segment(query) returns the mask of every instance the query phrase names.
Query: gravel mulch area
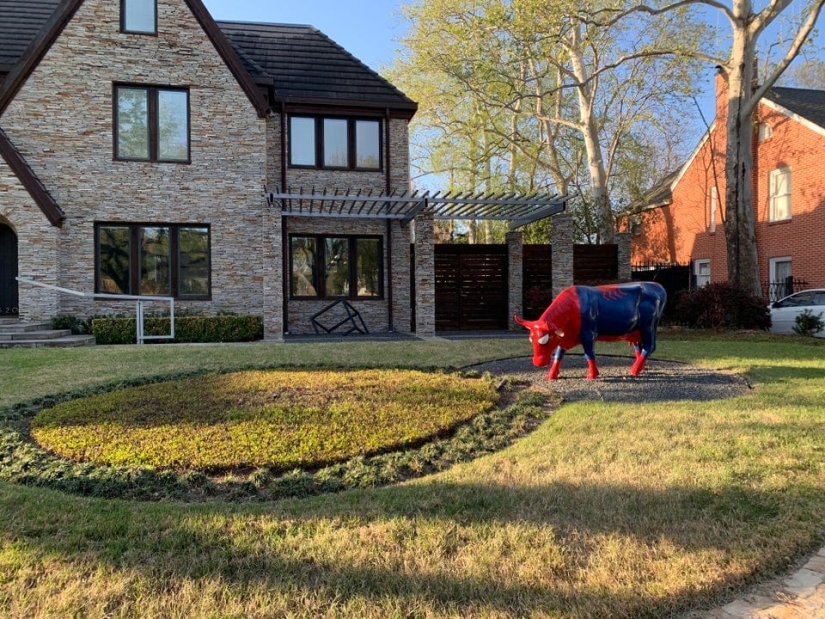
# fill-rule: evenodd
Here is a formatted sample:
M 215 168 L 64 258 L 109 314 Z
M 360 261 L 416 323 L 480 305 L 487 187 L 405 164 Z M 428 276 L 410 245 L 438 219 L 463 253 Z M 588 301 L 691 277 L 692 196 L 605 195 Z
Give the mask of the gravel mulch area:
M 469 366 L 464 369 L 509 376 L 515 379 L 535 383 L 556 392 L 566 401 L 598 401 L 628 403 L 689 400 L 704 401 L 737 397 L 748 393 L 752 387 L 742 376 L 716 371 L 676 362 L 650 359 L 641 375 L 635 377 L 628 374 L 633 361 L 630 357 L 597 356 L 600 377 L 595 380 L 585 380 L 587 365 L 584 355 L 571 355 L 565 357 L 558 381 L 550 381 L 545 378 L 548 368 L 533 367 L 531 356 L 506 359 Z

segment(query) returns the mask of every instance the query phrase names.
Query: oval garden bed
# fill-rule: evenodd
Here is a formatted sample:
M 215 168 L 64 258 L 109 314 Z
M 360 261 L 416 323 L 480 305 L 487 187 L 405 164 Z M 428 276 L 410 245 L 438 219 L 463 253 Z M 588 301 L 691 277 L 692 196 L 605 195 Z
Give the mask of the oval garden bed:
M 70 394 L 11 408 L 0 415 L 0 479 L 100 496 L 202 500 L 212 496 L 268 499 L 390 483 L 439 470 L 502 447 L 530 428 L 543 414 L 543 396 L 533 393 L 516 404 L 500 407 L 500 393 L 490 377 L 402 370 L 304 370 L 270 369 L 190 376 L 173 380 L 157 378 L 143 384 L 115 385 L 88 393 Z

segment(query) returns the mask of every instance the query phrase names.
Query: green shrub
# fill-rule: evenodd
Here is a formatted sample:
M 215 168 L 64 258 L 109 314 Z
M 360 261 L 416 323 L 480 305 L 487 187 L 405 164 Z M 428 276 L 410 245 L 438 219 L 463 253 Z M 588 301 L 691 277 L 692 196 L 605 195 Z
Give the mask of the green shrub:
M 230 315 L 208 316 L 176 316 L 175 321 L 175 340 L 156 340 L 161 342 L 190 343 L 239 342 L 259 340 L 263 338 L 263 321 L 261 316 L 242 316 Z M 100 318 L 92 320 L 91 330 L 98 344 L 132 344 L 136 342 L 136 320 L 132 318 Z M 145 335 L 152 336 L 170 334 L 170 319 L 166 317 L 146 317 L 144 323 Z
M 710 284 L 693 290 L 680 292 L 674 300 L 671 315 L 672 322 L 692 327 L 706 329 L 744 329 L 767 330 L 771 324 L 770 311 L 766 300 L 732 284 L 724 282 Z
M 74 315 L 68 314 L 61 314 L 51 319 L 51 328 L 57 330 L 69 329 L 74 335 L 86 335 L 91 333 L 91 318 L 85 319 L 81 319 Z
M 825 329 L 825 321 L 822 313 L 815 314 L 810 310 L 806 309 L 801 314 L 797 315 L 793 328 L 794 332 L 802 336 L 811 337 Z

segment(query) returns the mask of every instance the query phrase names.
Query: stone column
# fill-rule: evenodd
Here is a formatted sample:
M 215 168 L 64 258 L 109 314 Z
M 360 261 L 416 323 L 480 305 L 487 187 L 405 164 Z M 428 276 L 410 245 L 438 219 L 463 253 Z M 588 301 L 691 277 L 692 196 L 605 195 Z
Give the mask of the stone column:
M 632 243 L 632 234 L 628 233 L 619 233 L 615 235 L 615 240 L 618 246 L 618 264 L 617 277 L 620 282 L 626 282 L 631 280 L 631 265 Z
M 523 317 L 523 234 L 520 232 L 508 232 L 506 235 L 506 240 L 508 252 L 508 286 L 509 290 L 508 311 L 508 324 L 510 330 L 522 330 L 521 326 L 516 324 L 511 317 L 515 314 Z
M 392 221 L 391 225 L 392 247 L 392 254 L 389 258 L 392 262 L 392 281 L 388 283 L 393 287 L 392 301 L 393 321 L 395 331 L 401 333 L 411 333 L 411 306 L 410 292 L 411 279 L 410 266 L 410 236 L 412 223 L 401 225 L 396 221 Z
M 266 341 L 282 342 L 284 329 L 283 318 L 284 297 L 283 292 L 284 288 L 282 222 L 280 210 L 275 206 L 264 204 L 263 209 L 263 260 L 264 268 L 263 295 L 263 311 L 264 337 Z
M 415 296 L 416 336 L 421 337 L 435 337 L 435 285 L 434 262 L 434 234 L 432 213 L 421 213 L 414 219 L 415 251 Z
M 552 290 L 554 299 L 564 289 L 573 285 L 573 223 L 572 216 L 566 213 L 561 213 L 554 216 L 552 220 L 551 238 L 552 250 Z

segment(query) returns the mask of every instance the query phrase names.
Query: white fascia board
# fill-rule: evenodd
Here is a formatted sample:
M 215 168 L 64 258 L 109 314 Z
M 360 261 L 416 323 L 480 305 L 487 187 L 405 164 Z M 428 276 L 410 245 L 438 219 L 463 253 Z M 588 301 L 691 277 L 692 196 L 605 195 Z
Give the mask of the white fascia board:
M 825 128 L 807 119 L 792 112 L 786 108 L 771 100 L 764 97 L 760 102 L 760 103 L 771 109 L 784 115 L 812 131 L 822 136 L 825 136 Z

